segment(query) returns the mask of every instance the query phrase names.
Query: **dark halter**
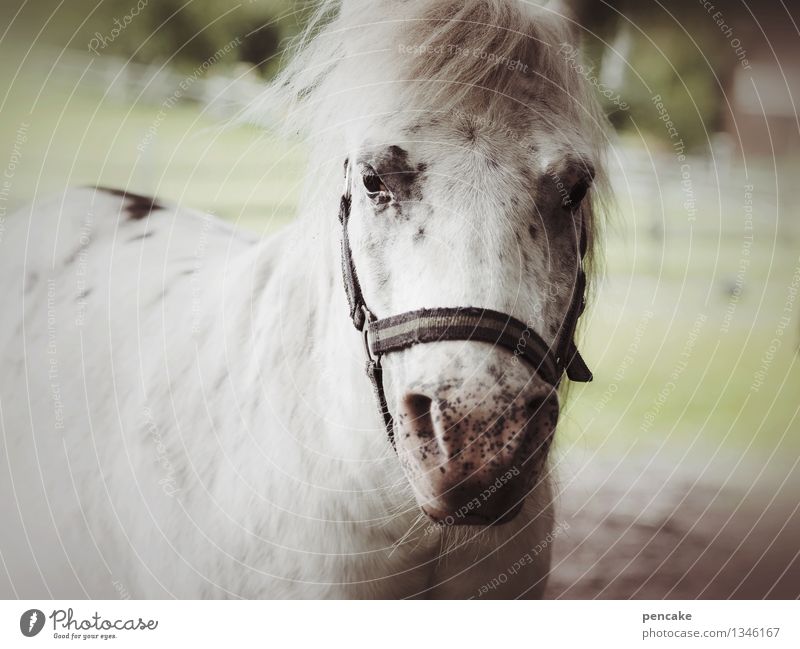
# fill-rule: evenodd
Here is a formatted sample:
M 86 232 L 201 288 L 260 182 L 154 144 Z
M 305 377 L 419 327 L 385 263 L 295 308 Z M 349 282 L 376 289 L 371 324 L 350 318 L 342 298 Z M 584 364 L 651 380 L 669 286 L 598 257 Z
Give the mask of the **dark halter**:
M 479 307 L 466 307 L 421 309 L 379 319 L 369 310 L 364 299 L 352 257 L 348 234 L 351 200 L 349 165 L 346 162 L 345 189 L 340 201 L 339 219 L 342 227 L 341 257 L 343 277 L 352 321 L 356 329 L 363 333 L 366 356 L 366 372 L 371 381 L 390 442 L 395 445 L 393 419 L 388 409 L 383 384 L 382 355 L 403 350 L 418 344 L 450 340 L 479 341 L 501 346 L 526 359 L 539 376 L 556 389 L 565 373 L 572 381 L 587 382 L 592 380 L 592 374 L 579 353 L 574 342 L 575 328 L 585 306 L 585 274 L 581 263 L 578 271 L 571 304 L 560 329 L 555 347 L 551 348 L 536 332 L 519 320 L 507 314 Z M 586 251 L 582 235 L 579 253 L 581 262 Z

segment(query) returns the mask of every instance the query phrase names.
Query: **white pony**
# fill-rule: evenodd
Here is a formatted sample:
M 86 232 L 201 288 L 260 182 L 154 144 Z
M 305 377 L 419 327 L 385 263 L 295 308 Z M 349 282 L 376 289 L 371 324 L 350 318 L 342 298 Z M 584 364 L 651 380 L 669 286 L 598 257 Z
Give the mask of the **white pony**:
M 383 358 L 385 396 L 393 422 L 394 449 L 364 372 L 364 341 L 350 320 L 341 272 L 339 205 L 348 168 L 349 242 L 364 298 L 378 317 L 424 308 L 471 306 L 498 310 L 521 320 L 553 347 L 568 316 L 583 253 L 591 253 L 595 224 L 592 179 L 602 179 L 603 124 L 586 84 L 558 51 L 573 40 L 568 21 L 557 11 L 511 0 L 325 0 L 283 73 L 252 113 L 285 109 L 288 127 L 308 135 L 312 156 L 305 199 L 298 219 L 278 235 L 260 241 L 209 216 L 123 191 L 79 188 L 7 219 L 0 243 L 0 355 L 1 504 L 2 508 L 0 595 L 24 597 L 357 597 L 537 597 L 545 590 L 553 531 L 553 497 L 546 457 L 558 413 L 558 395 L 533 367 L 505 348 L 477 341 L 446 340 L 413 346 Z

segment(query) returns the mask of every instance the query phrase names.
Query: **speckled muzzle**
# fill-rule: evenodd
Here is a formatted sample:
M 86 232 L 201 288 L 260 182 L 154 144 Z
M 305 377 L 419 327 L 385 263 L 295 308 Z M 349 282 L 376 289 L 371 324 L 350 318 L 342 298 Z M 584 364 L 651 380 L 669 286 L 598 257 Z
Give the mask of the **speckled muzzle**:
M 478 343 L 443 342 L 407 352 L 402 364 L 405 377 L 427 375 L 436 367 L 442 368 L 439 376 L 415 381 L 393 388 L 397 453 L 420 507 L 430 519 L 446 525 L 499 524 L 512 520 L 520 510 L 525 498 L 539 481 L 546 478 L 546 462 L 559 414 L 558 397 L 554 387 L 540 380 L 532 380 L 529 368 L 506 351 Z

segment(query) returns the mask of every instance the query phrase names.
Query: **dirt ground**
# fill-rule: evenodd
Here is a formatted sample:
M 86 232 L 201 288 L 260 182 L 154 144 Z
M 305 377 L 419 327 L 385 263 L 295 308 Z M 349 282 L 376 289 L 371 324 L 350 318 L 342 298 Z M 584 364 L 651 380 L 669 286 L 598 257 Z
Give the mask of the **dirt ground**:
M 800 468 L 788 460 L 782 469 L 731 457 L 691 462 L 669 460 L 661 453 L 619 453 L 618 458 L 582 449 L 563 458 L 559 465 L 560 494 L 558 514 L 562 529 L 555 542 L 553 568 L 548 589 L 549 598 L 682 599 L 707 598 L 759 599 L 764 598 L 797 599 L 800 595 Z

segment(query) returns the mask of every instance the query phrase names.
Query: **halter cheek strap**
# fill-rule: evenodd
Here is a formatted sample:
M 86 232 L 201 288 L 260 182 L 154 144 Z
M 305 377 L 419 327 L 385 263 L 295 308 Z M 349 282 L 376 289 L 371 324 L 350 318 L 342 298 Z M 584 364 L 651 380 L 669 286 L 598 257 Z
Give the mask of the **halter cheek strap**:
M 367 307 L 354 265 L 348 232 L 351 203 L 349 164 L 346 163 L 345 188 L 340 201 L 339 220 L 342 227 L 341 248 L 342 273 L 351 319 L 356 329 L 363 333 L 366 358 L 366 373 L 372 384 L 379 410 L 383 419 L 390 442 L 395 445 L 393 419 L 387 405 L 383 382 L 382 355 L 403 350 L 419 344 L 449 340 L 479 341 L 503 347 L 526 360 L 540 377 L 554 388 L 558 387 L 565 372 L 571 381 L 586 382 L 593 380 L 591 372 L 577 350 L 574 341 L 575 328 L 585 305 L 585 275 L 581 264 L 578 271 L 572 301 L 556 339 L 558 343 L 552 348 L 530 327 L 508 314 L 476 307 L 466 307 L 423 309 L 407 312 L 378 320 Z M 581 261 L 585 253 L 585 238 L 582 232 L 579 250 Z

